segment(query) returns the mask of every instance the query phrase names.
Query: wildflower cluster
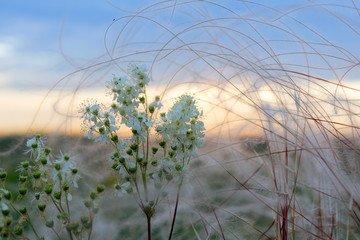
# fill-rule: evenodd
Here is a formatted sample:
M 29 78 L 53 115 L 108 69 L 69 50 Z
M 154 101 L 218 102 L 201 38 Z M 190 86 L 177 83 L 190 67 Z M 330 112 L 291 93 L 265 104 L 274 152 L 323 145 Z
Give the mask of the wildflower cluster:
M 46 227 L 50 228 L 58 239 L 62 239 L 62 230 L 66 231 L 70 238 L 73 239 L 73 235 L 78 237 L 85 234 L 86 231 L 90 231 L 94 213 L 94 211 L 89 211 L 89 216 L 82 217 L 79 222 L 72 221 L 70 207 L 69 203 L 72 199 L 71 192 L 78 188 L 78 182 L 80 178 L 77 168 L 70 155 L 61 152 L 57 157 L 54 157 L 50 148 L 45 145 L 47 139 L 39 134 L 27 141 L 27 151 L 30 155 L 30 160 L 21 162 L 17 170 L 19 171 L 17 192 L 15 193 L 6 188 L 6 178 L 7 174 L 5 170 L 0 170 L 0 179 L 2 183 L 2 188 L 0 188 L 0 205 L 2 213 L 0 216 L 0 233 L 3 238 L 14 238 L 29 239 L 26 235 L 31 234 L 27 233 L 23 230 L 26 223 L 30 228 L 37 239 L 44 239 L 36 229 L 36 225 L 34 225 L 34 220 L 40 217 Z M 21 199 L 20 205 L 15 201 Z M 10 210 L 14 210 L 14 214 L 10 214 Z M 57 215 L 52 209 L 56 209 Z
M 110 158 L 111 165 L 115 172 L 118 180 L 114 188 L 119 191 L 119 195 L 126 194 L 132 194 L 149 221 L 156 211 L 156 208 L 163 198 L 166 186 L 172 181 L 178 183 L 178 192 L 185 177 L 190 175 L 189 162 L 203 142 L 204 132 L 204 124 L 200 119 L 203 113 L 199 111 L 196 101 L 191 95 L 181 95 L 167 113 L 159 113 L 162 106 L 159 95 L 150 102 L 146 91 L 146 87 L 150 80 L 144 67 L 130 66 L 130 76 L 120 78 L 114 77 L 107 87 L 108 93 L 113 97 L 113 103 L 107 107 L 94 101 L 88 101 L 82 104 L 80 111 L 82 115 L 83 127 L 86 136 L 92 140 L 111 144 L 114 148 L 114 152 Z M 120 127 L 127 127 L 132 136 L 128 138 L 120 138 L 117 133 Z M 152 191 L 147 190 L 153 187 Z

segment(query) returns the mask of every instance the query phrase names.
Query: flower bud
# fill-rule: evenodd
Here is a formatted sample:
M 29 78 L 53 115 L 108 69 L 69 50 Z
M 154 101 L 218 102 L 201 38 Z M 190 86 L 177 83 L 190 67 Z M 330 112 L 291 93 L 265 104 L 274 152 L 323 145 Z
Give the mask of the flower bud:
M 85 199 L 84 204 L 87 208 L 91 208 L 93 206 L 93 202 L 90 200 L 86 200 Z
M 24 215 L 28 212 L 27 211 L 26 207 L 19 209 L 19 212 Z
M 64 155 L 64 160 L 68 161 L 70 158 L 71 157 L 67 154 Z
M 3 195 L 5 199 L 10 200 L 11 198 L 11 193 L 9 192 L 5 192 L 7 193 L 3 193 L 5 194 Z
M 47 160 L 48 159 L 44 158 L 40 160 L 43 165 L 46 165 L 47 164 Z
M 31 147 L 34 149 L 38 147 L 38 144 L 36 143 L 32 143 Z
M 36 134 L 35 137 L 36 139 L 40 139 L 41 137 L 41 135 L 40 134 Z
M 145 97 L 140 97 L 139 99 L 141 103 L 145 103 Z
M 177 171 L 181 171 L 182 170 L 182 166 L 180 164 L 176 164 L 175 167 L 175 168 Z
M 1 210 L 3 215 L 6 216 L 8 216 L 10 212 L 10 210 L 8 209 L 3 209 Z
M 69 190 L 69 186 L 66 182 L 62 187 L 65 192 Z
M 129 148 L 126 152 L 127 154 L 131 156 L 132 154 L 132 150 L 130 149 Z
M 27 161 L 25 161 L 21 163 L 23 168 L 26 169 L 29 167 L 29 162 Z
M 129 147 L 134 151 L 137 151 L 139 146 L 138 144 L 133 144 Z
M 152 147 L 152 153 L 155 154 L 156 154 L 156 153 L 158 150 L 158 148 L 154 147 Z
M 137 169 L 138 168 L 135 167 L 127 169 L 129 170 L 129 172 L 133 174 L 136 173 Z
M 77 168 L 73 168 L 75 169 L 71 169 L 71 171 L 74 175 L 75 174 L 79 171 L 78 170 Z
M 27 192 L 27 189 L 25 188 L 21 189 L 18 190 L 20 195 L 23 196 L 25 196 Z
M 65 227 L 69 230 L 74 231 L 79 227 L 79 223 L 75 222 L 71 222 L 73 223 L 70 223 Z
M 157 161 L 155 161 L 157 160 L 153 161 L 152 160 L 151 165 L 156 166 L 157 166 Z
M 51 228 L 54 226 L 54 221 L 53 220 L 49 220 L 47 221 L 46 222 L 46 227 Z
M 166 174 L 165 176 L 167 180 L 167 181 L 171 181 L 173 178 L 174 177 L 170 174 Z
M 60 200 L 62 195 L 60 191 L 56 192 L 54 194 L 55 199 Z
M 49 195 L 52 193 L 53 187 L 52 185 L 47 185 L 44 190 L 45 193 Z
M 90 194 L 90 198 L 94 200 L 95 199 L 97 198 L 97 194 L 95 192 L 91 192 Z
M 171 149 L 174 151 L 178 150 L 177 149 L 177 147 L 178 146 L 175 145 L 171 146 Z
M 159 141 L 159 145 L 163 148 L 165 147 L 166 143 L 165 141 L 161 141 L 160 143 Z
M 83 223 L 84 225 L 84 223 L 88 223 L 89 222 L 89 218 L 85 216 L 81 216 L 80 220 L 82 224 Z
M 22 235 L 23 231 L 23 229 L 21 225 L 16 225 L 14 229 L 14 234 L 17 235 Z
M 155 107 L 153 106 L 149 106 L 149 111 L 150 113 L 154 113 L 155 109 Z
M 0 172 L 0 179 L 3 181 L 5 181 L 6 177 L 7 177 L 7 173 L 5 172 Z
M 113 167 L 111 168 L 116 170 L 118 166 L 118 165 L 119 164 L 115 163 L 111 166 Z
M 138 133 L 139 132 L 135 129 L 132 129 L 132 132 L 134 135 Z
M 59 163 L 55 163 L 54 166 L 54 167 L 58 172 L 61 168 L 61 164 Z
M 33 175 L 34 179 L 39 179 L 41 176 L 41 172 L 35 172 Z
M 38 200 L 40 199 L 40 193 L 35 193 L 35 197 L 37 201 Z M 50 191 L 50 193 L 51 193 L 51 192 Z
M 139 163 L 141 163 L 143 160 L 143 158 L 138 158 L 135 160 Z
M 115 135 L 111 137 L 111 140 L 114 142 L 118 142 L 118 135 Z
M 45 148 L 44 150 L 46 155 L 50 154 L 51 150 L 50 148 Z
M 121 163 L 125 163 L 125 157 L 124 159 L 123 157 L 119 159 L 120 164 Z
M 104 185 L 98 185 L 97 187 L 97 191 L 98 193 L 102 193 L 104 191 L 105 187 Z
M 46 204 L 40 204 L 39 203 L 38 208 L 42 213 L 45 209 L 46 207 Z

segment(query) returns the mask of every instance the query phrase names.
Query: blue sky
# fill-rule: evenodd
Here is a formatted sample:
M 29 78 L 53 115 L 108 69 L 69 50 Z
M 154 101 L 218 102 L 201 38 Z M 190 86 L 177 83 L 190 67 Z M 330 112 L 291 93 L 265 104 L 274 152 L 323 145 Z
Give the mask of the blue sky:
M 247 76 L 253 77 L 252 68 L 277 67 L 276 62 L 271 55 L 275 55 L 287 68 L 304 72 L 310 71 L 307 66 L 317 67 L 310 70 L 312 74 L 332 80 L 339 78 L 349 70 L 345 78 L 352 84 L 357 84 L 360 73 L 357 66 L 360 55 L 359 41 L 360 37 L 360 15 L 355 2 L 350 0 L 338 1 L 321 0 L 313 1 L 300 0 L 246 1 L 225 0 L 199 1 L 172 0 L 168 1 L 133 0 L 51 1 L 38 0 L 26 1 L 10 1 L 0 0 L 0 98 L 0 110 L 9 116 L 8 123 L 15 123 L 14 119 L 34 119 L 34 113 L 48 90 L 65 76 L 77 70 L 110 59 L 105 55 L 104 37 L 107 28 L 111 25 L 107 40 L 108 46 L 117 43 L 114 57 L 136 53 L 143 50 L 156 50 L 163 46 L 176 51 L 163 51 L 156 58 L 160 60 L 154 68 L 159 80 L 159 85 L 164 84 L 176 73 L 174 82 L 189 81 L 221 81 L 221 77 L 182 44 L 189 44 L 217 66 L 225 75 L 230 76 L 238 71 L 237 67 L 243 67 Z M 82 71 L 66 79 L 61 87 L 73 89 L 83 79 L 91 81 L 90 75 L 97 75 L 93 81 L 98 89 L 103 89 L 103 82 L 113 73 L 119 73 L 104 65 L 98 68 L 91 68 L 96 72 Z M 133 21 L 122 34 L 118 41 L 116 39 L 126 20 L 112 21 L 128 15 L 133 15 L 146 6 L 161 2 L 153 7 L 156 11 L 143 13 L 150 19 L 139 18 Z M 150 62 L 156 57 L 156 53 L 138 54 L 120 59 L 122 65 L 132 60 L 140 62 Z M 231 69 L 226 69 L 227 63 L 206 55 L 206 53 L 221 55 L 235 61 L 237 65 Z M 49 111 L 63 94 L 55 91 L 53 98 L 45 108 Z M 210 18 L 226 18 L 194 26 L 187 30 L 192 25 Z M 329 70 L 329 64 L 336 69 L 336 74 Z M 173 34 L 178 33 L 180 38 L 173 38 Z M 332 44 L 338 47 L 327 46 L 323 44 Z M 222 4 L 226 8 L 219 8 L 218 4 Z M 3 128 L 10 128 L 3 122 Z M 184 70 L 177 73 L 184 66 Z

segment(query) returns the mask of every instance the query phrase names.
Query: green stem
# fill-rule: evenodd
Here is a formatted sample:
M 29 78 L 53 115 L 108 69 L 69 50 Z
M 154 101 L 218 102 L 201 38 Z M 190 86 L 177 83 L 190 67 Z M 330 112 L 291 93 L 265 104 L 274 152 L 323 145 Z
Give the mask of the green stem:
M 183 180 L 183 176 L 182 175 L 181 180 L 178 186 L 177 193 L 176 201 L 175 206 L 172 222 L 171 228 L 170 231 L 169 238 L 167 239 L 171 240 L 174 228 L 177 212 L 179 200 L 180 192 Z

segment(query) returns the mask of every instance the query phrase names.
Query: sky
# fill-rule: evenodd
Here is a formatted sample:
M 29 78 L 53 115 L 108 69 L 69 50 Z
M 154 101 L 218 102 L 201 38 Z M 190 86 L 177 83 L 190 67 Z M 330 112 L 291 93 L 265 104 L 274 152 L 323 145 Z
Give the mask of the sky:
M 269 2 L 259 1 L 186 1 L 193 4 L 188 8 L 185 1 L 164 1 L 142 15 L 149 19 L 138 18 L 119 34 L 127 18 L 122 17 L 136 14 L 147 6 L 159 1 L 102 0 L 82 1 L 46 1 L 42 0 L 26 1 L 10 1 L 0 0 L 0 110 L 3 116 L 0 126 L 0 134 L 19 134 L 37 131 L 56 131 L 60 129 L 72 129 L 79 122 L 68 119 L 76 113 L 75 106 L 69 115 L 67 111 L 69 105 L 76 105 L 87 97 L 104 99 L 103 80 L 119 72 L 112 67 L 105 64 L 95 67 L 96 63 L 105 62 L 113 57 L 119 57 L 123 64 L 133 61 L 151 62 L 155 52 L 138 54 L 137 51 L 155 50 L 161 46 L 184 49 L 182 45 L 192 43 L 191 47 L 200 51 L 210 50 L 217 54 L 235 53 L 244 58 L 237 63 L 246 69 L 257 65 L 255 60 L 250 63 L 248 59 L 258 59 L 262 64 L 270 66 L 275 60 L 267 61 L 265 56 L 276 54 L 279 61 L 286 63 L 291 70 L 310 71 L 304 66 L 313 65 L 312 74 L 332 80 L 341 78 L 344 73 L 344 81 L 354 87 L 358 87 L 358 75 L 357 58 L 360 54 L 358 46 L 360 27 L 358 6 L 352 1 L 342 1 L 341 6 L 338 1 L 292 1 L 278 0 Z M 156 57 L 161 60 L 154 68 L 154 75 L 159 78 L 155 92 L 166 84 L 166 78 L 174 75 L 181 66 L 192 67 L 192 73 L 196 72 L 196 79 L 189 74 L 177 73 L 176 78 L 185 82 L 210 81 L 221 83 L 219 76 L 209 79 L 213 74 L 212 70 L 188 52 L 164 51 Z M 210 16 L 218 20 L 200 24 L 202 28 L 192 25 L 203 20 Z M 230 76 L 236 70 L 223 67 L 223 73 Z M 269 41 L 276 40 L 269 45 L 251 43 L 260 42 L 265 39 Z M 227 29 L 213 30 L 215 26 L 222 26 Z M 297 40 L 296 44 L 279 40 Z M 213 98 L 218 95 L 209 94 L 203 98 Z M 328 68 L 339 68 L 335 74 Z M 317 43 L 310 46 L 300 41 Z M 253 74 L 247 74 L 250 79 L 256 80 Z M 312 52 L 305 59 L 304 52 Z M 340 47 L 324 46 L 330 43 Z M 218 8 L 219 3 L 228 8 Z M 320 53 L 326 60 L 313 53 Z M 79 87 L 76 97 L 73 91 Z M 215 47 L 209 43 L 216 43 L 220 45 Z M 173 38 L 177 32 L 181 37 Z M 239 86 L 244 82 L 236 82 Z M 111 58 L 107 52 L 112 52 Z M 128 54 L 134 57 L 124 57 Z

